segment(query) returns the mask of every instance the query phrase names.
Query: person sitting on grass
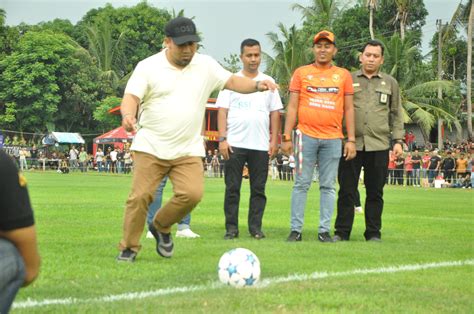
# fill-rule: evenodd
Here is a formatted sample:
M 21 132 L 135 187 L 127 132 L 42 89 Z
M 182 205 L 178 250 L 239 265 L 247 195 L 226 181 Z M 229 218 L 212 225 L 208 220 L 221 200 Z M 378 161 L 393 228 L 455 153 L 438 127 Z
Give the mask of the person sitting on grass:
M 69 168 L 68 163 L 66 159 L 62 159 L 60 162 L 60 163 L 59 167 L 58 172 L 64 174 L 68 174 L 69 172 Z

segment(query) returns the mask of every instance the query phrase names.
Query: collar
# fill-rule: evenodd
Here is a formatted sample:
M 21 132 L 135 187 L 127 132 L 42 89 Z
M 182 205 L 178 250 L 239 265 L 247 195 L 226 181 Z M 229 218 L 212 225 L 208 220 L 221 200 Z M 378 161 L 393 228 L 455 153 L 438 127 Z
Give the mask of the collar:
M 355 73 L 357 77 L 361 77 L 362 76 L 367 77 L 362 71 L 362 70 L 358 69 Z M 373 77 L 384 78 L 384 74 L 383 73 L 379 71 L 378 73 L 372 76 Z

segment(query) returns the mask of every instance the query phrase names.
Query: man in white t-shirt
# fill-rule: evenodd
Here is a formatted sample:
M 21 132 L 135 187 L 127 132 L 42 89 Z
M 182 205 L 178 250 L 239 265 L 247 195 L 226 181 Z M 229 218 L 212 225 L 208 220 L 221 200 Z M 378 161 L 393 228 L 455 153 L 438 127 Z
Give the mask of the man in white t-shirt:
M 77 160 L 79 153 L 73 144 L 69 152 L 69 165 L 71 169 L 71 171 L 75 171 L 76 170 L 78 166 L 78 162 Z
M 177 17 L 165 25 L 165 41 L 166 49 L 138 63 L 127 84 L 121 106 L 122 126 L 128 131 L 137 130 L 131 149 L 134 153 L 134 168 L 132 188 L 126 203 L 123 231 L 123 237 L 119 245 L 120 253 L 116 260 L 133 262 L 140 248 L 140 237 L 143 231 L 149 204 L 153 201 L 155 191 L 163 178 L 168 175 L 173 185 L 174 195 L 156 214 L 148 228 L 157 241 L 156 250 L 159 255 L 169 258 L 173 255 L 174 247 L 170 232 L 172 226 L 192 211 L 202 198 L 204 181 L 203 176 L 202 158 L 204 154 L 202 127 L 207 99 L 213 91 L 225 88 L 246 93 L 275 89 L 276 85 L 269 80 L 257 82 L 233 75 L 211 57 L 196 53 L 199 38 L 193 21 L 184 17 Z M 140 103 L 140 117 L 137 125 L 137 114 Z
M 249 204 L 248 225 L 250 235 L 258 240 L 266 237 L 262 231 L 262 219 L 266 203 L 265 186 L 267 180 L 269 159 L 277 154 L 278 150 L 279 111 L 283 107 L 278 91 L 267 91 L 262 93 L 242 94 L 227 90 L 220 91 L 216 104 L 219 108 L 218 115 L 219 149 L 225 160 L 225 180 L 226 188 L 224 206 L 226 231 L 224 239 L 233 239 L 239 236 L 238 223 L 238 215 L 243 168 L 247 161 L 248 166 L 251 192 Z M 243 69 L 235 75 L 242 77 L 246 77 L 256 81 L 263 80 L 275 81 L 258 70 L 261 60 L 261 48 L 259 42 L 253 39 L 246 39 L 241 44 L 241 51 L 240 58 L 243 64 Z

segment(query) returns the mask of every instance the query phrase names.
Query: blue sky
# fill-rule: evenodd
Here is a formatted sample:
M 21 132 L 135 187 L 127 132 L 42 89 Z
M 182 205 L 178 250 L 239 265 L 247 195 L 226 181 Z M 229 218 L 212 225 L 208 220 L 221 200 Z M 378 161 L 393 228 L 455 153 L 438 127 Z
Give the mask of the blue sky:
M 277 23 L 281 22 L 288 27 L 293 24 L 300 25 L 301 15 L 297 12 L 293 12 L 290 8 L 291 3 L 310 4 L 309 0 L 208 0 L 149 0 L 148 3 L 157 7 L 179 10 L 184 9 L 186 16 L 194 16 L 197 27 L 203 35 L 203 42 L 204 48 L 202 52 L 210 55 L 221 61 L 232 53 L 238 53 L 240 43 L 243 39 L 251 37 L 261 41 L 263 50 L 271 54 L 269 43 L 265 34 L 271 31 L 277 31 Z M 132 6 L 141 1 L 132 0 L 0 0 L 0 7 L 7 11 L 7 25 L 14 25 L 24 22 L 28 24 L 35 24 L 42 21 L 52 20 L 56 18 L 68 19 L 75 24 L 89 9 L 101 7 L 110 2 L 114 7 L 125 6 Z M 424 29 L 423 48 L 424 52 L 428 52 L 428 43 L 436 30 L 436 19 L 441 19 L 445 22 L 449 21 L 455 9 L 461 0 L 423 0 L 429 13 Z

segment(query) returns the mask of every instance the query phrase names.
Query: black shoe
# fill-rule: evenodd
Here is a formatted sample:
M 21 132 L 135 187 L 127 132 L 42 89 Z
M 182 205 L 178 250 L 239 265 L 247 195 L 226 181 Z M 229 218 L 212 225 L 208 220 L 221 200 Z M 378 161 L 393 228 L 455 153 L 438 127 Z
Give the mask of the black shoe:
M 227 240 L 231 240 L 239 237 L 237 236 L 239 235 L 238 231 L 227 231 L 224 236 L 224 239 Z
M 341 237 L 341 236 L 336 234 L 335 236 L 334 234 L 333 241 L 334 242 L 349 241 L 349 239 Z
M 173 254 L 174 250 L 174 246 L 171 235 L 170 233 L 162 233 L 157 230 L 151 222 L 148 227 L 149 227 L 149 230 L 153 235 L 156 241 L 156 250 L 159 255 L 166 258 L 170 258 Z
M 380 242 L 382 241 L 380 237 L 374 236 L 370 238 L 365 241 L 372 242 Z
M 291 232 L 287 239 L 288 242 L 293 242 L 302 241 L 302 233 L 295 231 L 291 231 Z
M 322 233 L 318 233 L 318 240 L 321 242 L 334 242 L 329 233 L 330 232 L 324 232 Z
M 256 232 L 252 234 L 251 233 L 251 237 L 252 237 L 258 240 L 262 239 L 266 237 L 264 233 L 262 231 L 258 231 Z
M 126 248 L 126 249 L 120 252 L 116 259 L 117 261 L 126 262 L 134 262 L 137 255 L 137 253 L 128 248 Z

